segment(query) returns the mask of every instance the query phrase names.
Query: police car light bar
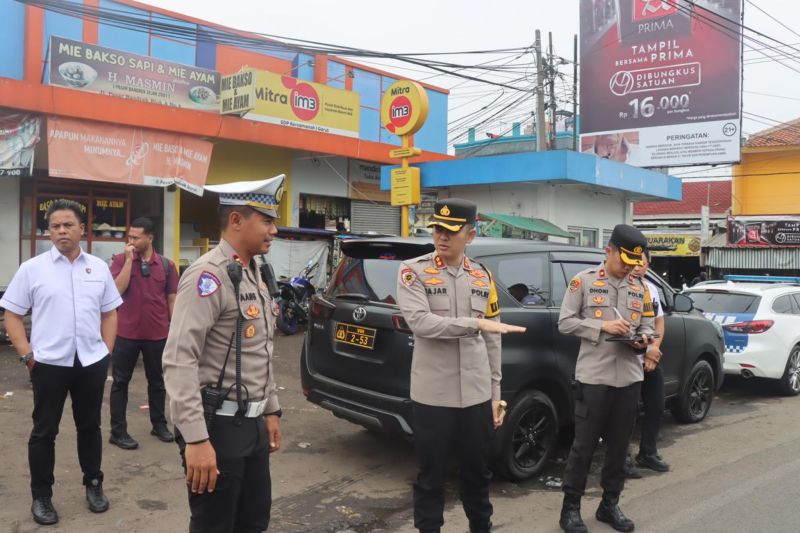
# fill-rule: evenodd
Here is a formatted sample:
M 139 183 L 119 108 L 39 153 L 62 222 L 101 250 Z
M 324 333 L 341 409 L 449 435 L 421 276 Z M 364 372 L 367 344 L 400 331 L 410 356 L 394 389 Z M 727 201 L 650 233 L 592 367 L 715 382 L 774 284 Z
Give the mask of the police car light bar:
M 728 281 L 739 282 L 773 283 L 800 283 L 800 277 L 774 276 L 739 275 L 726 275 L 722 278 Z

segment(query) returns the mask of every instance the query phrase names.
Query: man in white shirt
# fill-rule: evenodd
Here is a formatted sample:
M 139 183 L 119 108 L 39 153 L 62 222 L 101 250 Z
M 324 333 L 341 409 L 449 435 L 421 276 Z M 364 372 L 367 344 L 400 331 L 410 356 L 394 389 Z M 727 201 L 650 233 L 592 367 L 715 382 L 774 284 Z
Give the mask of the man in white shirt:
M 645 278 L 650 264 L 650 250 L 645 250 L 644 265 L 634 270 L 634 275 L 641 277 L 647 287 L 651 304 L 645 303 L 644 313 L 651 313 L 655 317 L 654 326 L 656 333 L 661 336 L 654 339 L 653 343 L 648 346 L 647 350 L 641 357 L 644 368 L 644 379 L 641 390 L 644 413 L 641 424 L 641 435 L 639 451 L 635 463 L 640 467 L 647 468 L 661 473 L 669 471 L 669 466 L 657 452 L 657 439 L 665 406 L 664 379 L 662 370 L 659 364 L 662 354 L 660 347 L 663 341 L 665 332 L 665 321 L 659 293 L 655 284 Z M 626 461 L 625 474 L 627 478 L 640 478 L 641 474 L 638 470 L 629 456 Z
M 117 329 L 116 309 L 122 302 L 106 262 L 81 250 L 80 240 L 85 228 L 81 220 L 81 206 L 76 201 L 58 199 L 47 209 L 46 217 L 53 248 L 21 264 L 0 302 L 5 311 L 5 321 L 13 346 L 30 372 L 34 395 L 33 428 L 28 444 L 28 452 L 33 502 L 31 511 L 36 522 L 45 525 L 58 523 L 58 515 L 51 502 L 55 460 L 55 441 L 67 394 L 71 396 L 73 413 L 77 431 L 77 447 L 89 509 L 93 512 L 105 512 L 110 505 L 102 490 L 103 474 L 101 470 L 102 442 L 100 427 L 101 406 L 111 353 Z M 27 338 L 22 317 L 32 309 L 32 328 L 30 342 Z

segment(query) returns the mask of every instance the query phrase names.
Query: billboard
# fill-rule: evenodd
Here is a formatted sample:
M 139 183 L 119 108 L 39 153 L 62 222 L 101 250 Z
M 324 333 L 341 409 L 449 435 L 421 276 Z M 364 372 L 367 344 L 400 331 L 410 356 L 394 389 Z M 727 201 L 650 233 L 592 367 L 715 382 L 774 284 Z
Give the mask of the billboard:
M 271 72 L 246 68 L 235 74 L 223 77 L 220 113 L 244 115 L 246 119 L 318 132 L 358 138 L 360 127 L 360 98 L 357 92 L 338 89 Z
M 641 167 L 657 167 L 738 162 L 740 158 L 741 100 L 741 0 L 580 0 L 581 53 L 580 60 L 581 111 L 580 115 L 581 151 Z
M 649 248 L 653 257 L 695 257 L 700 255 L 701 247 L 701 243 L 699 235 L 695 234 L 646 234 Z
M 738 246 L 800 246 L 800 217 L 788 216 L 766 216 L 764 217 L 729 217 L 728 222 L 727 240 L 729 245 Z
M 0 112 L 0 176 L 32 176 L 34 156 L 34 150 L 40 139 L 40 118 L 35 115 Z
M 217 72 L 193 66 L 160 60 L 153 57 L 139 55 L 58 37 L 52 35 L 49 46 L 50 55 L 49 84 L 101 94 L 176 107 L 215 112 L 219 109 L 220 76 Z

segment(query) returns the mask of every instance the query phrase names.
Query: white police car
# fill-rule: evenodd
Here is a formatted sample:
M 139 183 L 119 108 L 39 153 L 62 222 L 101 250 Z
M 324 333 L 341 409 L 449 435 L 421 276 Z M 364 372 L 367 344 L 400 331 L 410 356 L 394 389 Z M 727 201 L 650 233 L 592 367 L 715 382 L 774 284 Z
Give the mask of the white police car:
M 721 325 L 724 332 L 725 353 L 724 358 L 724 370 L 726 374 L 737 374 L 746 378 L 757 377 L 779 380 L 778 385 L 781 392 L 787 395 L 797 395 L 800 391 L 800 278 L 790 278 L 759 276 L 726 276 L 724 281 L 709 282 L 697 285 L 684 292 L 693 300 L 695 308 L 703 312 L 705 316 Z

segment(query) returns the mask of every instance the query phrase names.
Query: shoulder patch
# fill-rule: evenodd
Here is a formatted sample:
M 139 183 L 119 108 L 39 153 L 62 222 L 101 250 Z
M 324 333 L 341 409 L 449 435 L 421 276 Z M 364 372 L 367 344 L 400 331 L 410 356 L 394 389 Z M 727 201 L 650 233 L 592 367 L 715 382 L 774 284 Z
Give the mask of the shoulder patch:
M 207 271 L 203 271 L 198 279 L 197 286 L 197 292 L 200 297 L 206 297 L 211 295 L 217 291 L 222 284 L 218 278 L 213 274 Z
M 570 292 L 576 292 L 581 286 L 581 282 L 580 277 L 576 276 L 574 277 L 573 277 L 569 284 L 569 288 Z
M 417 277 L 415 272 L 410 268 L 405 268 L 401 271 L 401 275 L 400 275 L 402 283 L 409 288 L 416 281 Z

